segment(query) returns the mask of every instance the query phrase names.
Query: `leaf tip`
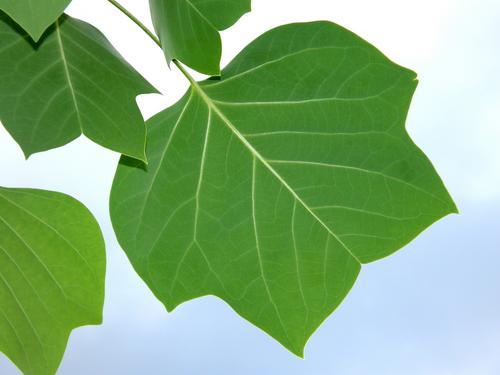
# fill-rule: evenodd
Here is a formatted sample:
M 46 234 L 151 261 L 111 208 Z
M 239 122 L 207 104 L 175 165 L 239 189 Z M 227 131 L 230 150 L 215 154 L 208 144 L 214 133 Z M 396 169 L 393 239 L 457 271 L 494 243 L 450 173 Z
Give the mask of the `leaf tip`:
M 244 9 L 244 14 L 252 12 L 252 4 L 251 0 L 248 0 L 245 8 Z
M 458 207 L 452 198 L 451 203 L 450 214 L 455 214 L 460 215 L 460 211 Z
M 32 152 L 28 151 L 26 151 L 22 149 L 22 150 L 24 157 L 25 161 L 28 161 L 29 159 L 33 154 Z
M 299 343 L 298 345 L 284 345 L 285 348 L 291 353 L 302 360 L 305 360 L 305 352 L 304 354 L 306 343 L 307 345 L 307 341 L 303 343 Z
M 142 149 L 135 152 L 131 152 L 127 153 L 118 151 L 119 152 L 123 155 L 122 156 L 136 160 L 142 163 L 147 166 L 148 165 L 148 161 L 145 148 Z
M 302 345 L 301 349 L 293 353 L 296 355 L 296 356 L 302 360 L 306 360 L 305 359 L 304 347 Z
M 44 34 L 45 32 L 45 30 L 41 30 L 43 31 L 29 32 L 28 31 L 29 36 L 30 36 L 34 43 L 38 43 Z
M 167 313 L 171 313 L 181 304 L 179 303 L 171 302 L 170 299 L 158 297 L 158 298 L 162 303 Z M 154 294 L 154 291 L 153 292 Z

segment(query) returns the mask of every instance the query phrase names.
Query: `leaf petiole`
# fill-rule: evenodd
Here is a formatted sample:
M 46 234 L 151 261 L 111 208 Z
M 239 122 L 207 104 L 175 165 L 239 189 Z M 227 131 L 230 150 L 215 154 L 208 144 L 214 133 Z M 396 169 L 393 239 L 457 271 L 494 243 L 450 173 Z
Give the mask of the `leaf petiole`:
M 132 21 L 140 28 L 161 48 L 162 48 L 161 42 L 157 36 L 146 26 L 136 17 L 129 11 L 119 3 L 115 0 L 107 0 Z M 189 80 L 191 84 L 195 84 L 194 78 L 187 72 L 179 61 L 173 58 L 173 62 L 185 77 Z
M 136 17 L 129 11 L 119 3 L 115 0 L 107 0 L 113 5 L 131 20 L 145 32 L 160 48 L 162 48 L 161 43 L 158 37 L 151 31 Z

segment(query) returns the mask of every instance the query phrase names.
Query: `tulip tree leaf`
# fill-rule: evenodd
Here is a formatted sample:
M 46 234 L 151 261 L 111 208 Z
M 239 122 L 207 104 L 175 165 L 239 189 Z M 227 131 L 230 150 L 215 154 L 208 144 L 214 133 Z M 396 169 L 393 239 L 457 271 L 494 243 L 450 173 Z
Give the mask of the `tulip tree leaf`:
M 6 13 L 24 29 L 32 37 L 34 41 L 38 41 L 47 28 L 56 21 L 56 20 L 62 13 L 72 0 L 0 0 L 0 9 Z
M 355 281 L 362 264 L 378 260 L 400 249 L 435 221 L 457 209 L 429 160 L 410 139 L 403 124 L 417 83 L 415 73 L 393 63 L 372 46 L 347 30 L 328 22 L 284 25 L 267 33 L 248 45 L 222 73 L 221 80 L 212 79 L 199 83 L 193 81 L 191 89 L 179 103 L 159 114 L 149 122 L 148 167 L 124 157 L 119 165 L 111 196 L 112 221 L 119 240 L 138 273 L 170 311 L 186 300 L 212 294 L 223 299 L 239 314 L 275 338 L 299 357 L 309 337 L 346 296 Z
M 154 92 L 153 88 L 125 61 L 98 30 L 86 23 L 67 16 L 61 17 L 38 44 L 34 44 L 26 35 L 22 35 L 4 14 L 0 19 L 0 119 L 8 131 L 19 144 L 27 157 L 34 153 L 51 149 L 68 143 L 83 134 L 100 145 L 121 153 L 145 160 L 145 128 L 144 121 L 135 101 L 136 96 L 142 93 Z
M 251 0 L 150 0 L 150 5 L 153 22 L 158 35 L 162 43 L 163 49 L 168 62 L 174 59 L 179 60 L 199 72 L 210 75 L 220 75 L 220 62 L 222 47 L 219 32 L 231 26 L 244 14 L 250 11 Z
M 104 298 L 105 253 L 103 238 L 99 227 L 92 215 L 83 205 L 71 197 L 58 193 L 40 190 L 0 188 L 0 351 L 5 353 L 25 375 L 54 375 L 64 354 L 67 342 L 72 329 L 85 325 L 101 323 Z

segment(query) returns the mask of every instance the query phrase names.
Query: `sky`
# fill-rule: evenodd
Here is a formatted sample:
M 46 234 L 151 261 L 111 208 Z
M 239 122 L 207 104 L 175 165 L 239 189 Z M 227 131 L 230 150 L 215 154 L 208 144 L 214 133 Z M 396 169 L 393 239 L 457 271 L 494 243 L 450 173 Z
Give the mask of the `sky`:
M 61 148 L 33 156 L 26 162 L 20 149 L 0 125 L 0 186 L 31 187 L 65 192 L 84 202 L 94 214 L 101 225 L 106 240 L 108 261 L 104 325 L 78 328 L 72 334 L 58 375 L 279 375 L 500 375 L 500 271 L 500 74 L 500 2 L 496 0 L 422 0 L 415 2 L 396 0 L 307 0 L 253 0 L 253 10 L 223 34 L 223 66 L 249 42 L 270 28 L 286 23 L 322 19 L 333 21 L 355 32 L 379 48 L 394 61 L 418 72 L 420 82 L 408 118 L 407 127 L 412 137 L 433 162 L 459 207 L 460 214 L 444 218 L 395 255 L 365 266 L 353 290 L 336 312 L 328 318 L 307 344 L 304 360 L 295 357 L 268 336 L 236 315 L 224 302 L 213 297 L 206 297 L 183 304 L 169 315 L 131 268 L 113 233 L 106 203 L 119 156 L 83 138 Z M 67 12 L 100 28 L 115 46 L 163 95 L 139 96 L 138 102 L 146 118 L 174 103 L 188 87 L 179 71 L 168 69 L 161 52 L 131 23 L 104 0 L 73 0 Z M 147 24 L 151 26 L 146 1 L 120 0 Z M 19 375 L 18 370 L 0 353 L 0 375 Z

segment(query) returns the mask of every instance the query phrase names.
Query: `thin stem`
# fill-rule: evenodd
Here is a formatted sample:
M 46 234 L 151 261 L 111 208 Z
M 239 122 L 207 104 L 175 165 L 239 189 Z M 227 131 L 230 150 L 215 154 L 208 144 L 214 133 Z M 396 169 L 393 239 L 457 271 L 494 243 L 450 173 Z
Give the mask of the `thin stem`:
M 157 36 L 152 32 L 139 20 L 129 11 L 115 0 L 107 0 L 112 4 L 119 10 L 124 14 L 145 32 L 161 49 L 162 47 L 161 42 Z M 197 84 L 193 77 L 186 70 L 178 60 L 172 59 L 173 62 L 181 72 L 189 81 L 192 85 L 196 86 Z
M 196 87 L 197 86 L 197 82 L 196 81 L 188 72 L 178 60 L 174 59 L 173 58 L 173 62 L 181 72 L 189 81 L 192 85 Z
M 160 47 L 161 49 L 161 43 L 157 36 L 152 32 L 139 20 L 130 12 L 115 0 L 107 0 L 113 5 L 124 14 L 138 26 Z

